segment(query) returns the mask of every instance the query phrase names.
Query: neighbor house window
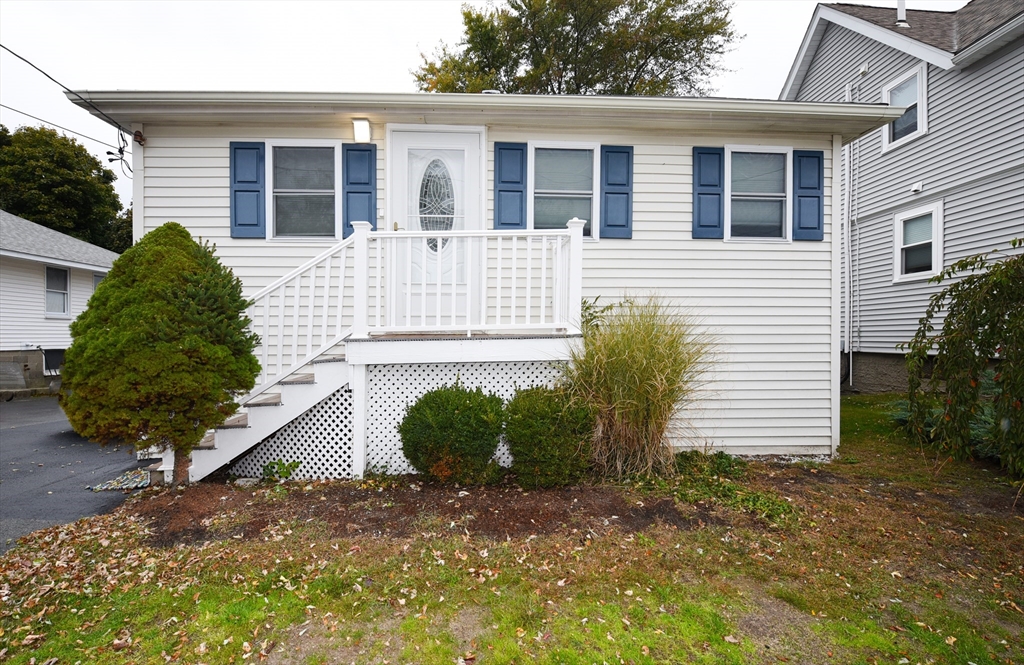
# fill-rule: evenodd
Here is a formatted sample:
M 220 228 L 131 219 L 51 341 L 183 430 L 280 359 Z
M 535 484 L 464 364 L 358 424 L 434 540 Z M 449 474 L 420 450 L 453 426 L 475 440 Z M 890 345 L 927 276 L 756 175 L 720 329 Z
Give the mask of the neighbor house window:
M 906 107 L 904 115 L 882 128 L 883 144 L 883 151 L 909 141 L 927 132 L 926 101 L 926 65 L 922 65 L 897 78 L 883 88 L 883 102 L 891 106 Z
M 97 274 L 93 273 L 93 291 L 95 292 L 101 282 L 106 275 L 101 274 Z
M 593 237 L 593 222 L 597 216 L 594 187 L 599 180 L 595 147 L 584 148 L 537 145 L 532 148 L 532 212 L 529 216 L 532 228 L 539 230 L 567 228 L 568 219 L 578 218 L 586 221 L 584 236 Z
M 727 146 L 725 170 L 726 239 L 787 240 L 791 216 L 791 179 L 788 175 L 791 171 L 792 151 L 787 148 L 767 147 Z
M 46 266 L 45 271 L 45 312 L 49 315 L 67 316 L 69 312 L 69 271 L 66 269 Z
M 941 201 L 931 204 L 900 212 L 895 215 L 894 242 L 894 282 L 931 278 L 942 269 L 942 208 Z
M 268 169 L 272 186 L 270 209 L 274 236 L 281 238 L 302 238 L 333 237 L 337 236 L 338 210 L 336 188 L 337 179 L 340 174 L 339 149 L 333 145 L 275 145 L 271 147 Z

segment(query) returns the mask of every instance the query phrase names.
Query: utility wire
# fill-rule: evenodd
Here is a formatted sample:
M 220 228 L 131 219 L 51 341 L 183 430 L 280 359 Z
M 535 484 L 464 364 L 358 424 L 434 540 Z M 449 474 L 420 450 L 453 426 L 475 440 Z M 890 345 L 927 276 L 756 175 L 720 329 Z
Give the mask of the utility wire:
M 132 168 L 124 157 L 129 144 L 126 134 L 132 134 L 116 121 L 91 102 L 55 79 L 43 70 L 25 58 L 4 45 L 0 44 L 1 48 L 27 64 L 68 93 L 72 94 L 93 109 L 112 124 L 119 130 L 118 139 L 117 153 L 108 153 L 114 156 L 107 161 L 119 161 L 122 172 L 126 178 L 131 179 Z
M 4 104 L 0 103 L 1 107 L 51 126 L 81 137 L 111 148 L 118 149 L 118 146 L 104 142 L 104 141 L 91 137 L 38 117 L 14 108 Z M 129 150 L 126 154 L 131 154 Z

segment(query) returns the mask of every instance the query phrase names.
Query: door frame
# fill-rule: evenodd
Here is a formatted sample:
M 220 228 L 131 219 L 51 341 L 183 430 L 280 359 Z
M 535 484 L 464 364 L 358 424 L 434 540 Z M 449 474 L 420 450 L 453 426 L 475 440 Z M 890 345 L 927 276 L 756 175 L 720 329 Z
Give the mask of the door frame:
M 480 175 L 479 209 L 484 230 L 489 229 L 486 205 L 487 177 L 486 167 L 487 159 L 487 146 L 486 127 L 473 125 L 441 125 L 400 123 L 396 124 L 388 123 L 386 129 L 385 192 L 384 198 L 385 220 L 384 229 L 387 233 L 393 231 L 396 220 L 391 205 L 391 195 L 393 184 L 393 170 L 397 163 L 397 157 L 394 151 L 393 133 L 398 132 L 407 132 L 433 134 L 447 133 L 478 134 L 480 141 L 480 161 L 478 166 Z M 467 162 L 466 169 L 471 168 Z

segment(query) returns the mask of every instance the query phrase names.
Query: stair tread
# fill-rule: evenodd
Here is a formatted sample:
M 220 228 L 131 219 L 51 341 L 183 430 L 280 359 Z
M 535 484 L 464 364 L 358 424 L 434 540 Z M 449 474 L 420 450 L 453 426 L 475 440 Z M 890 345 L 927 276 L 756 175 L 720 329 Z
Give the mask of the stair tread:
M 250 407 L 273 406 L 277 406 L 281 404 L 281 395 L 278 393 L 264 393 L 245 403 L 245 406 Z
M 195 449 L 211 449 L 215 448 L 215 434 L 213 431 L 209 431 L 199 443 L 195 447 Z
M 234 428 L 241 428 L 248 427 L 248 414 L 244 413 L 239 413 L 227 418 L 224 423 L 220 427 L 221 429 Z
M 281 381 L 280 385 L 298 385 L 315 383 L 315 375 L 312 373 L 297 373 L 299 374 L 294 374 L 288 378 Z
M 343 362 L 346 360 L 346 356 L 343 352 L 342 354 L 337 354 L 323 355 L 311 361 L 311 364 L 317 364 L 333 362 Z

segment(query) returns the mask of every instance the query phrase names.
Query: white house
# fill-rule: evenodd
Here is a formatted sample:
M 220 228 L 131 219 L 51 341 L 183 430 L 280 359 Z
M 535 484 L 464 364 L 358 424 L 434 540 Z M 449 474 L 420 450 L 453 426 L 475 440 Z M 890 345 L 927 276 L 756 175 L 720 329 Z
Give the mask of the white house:
M 701 435 L 694 443 L 740 453 L 833 453 L 839 438 L 839 247 L 832 229 L 840 191 L 833 187 L 841 146 L 901 116 L 902 110 L 875 105 L 799 103 L 723 99 L 582 97 L 497 95 L 82 91 L 68 98 L 133 132 L 135 237 L 171 220 L 216 243 L 218 256 L 242 280 L 263 345 L 258 352 L 264 370 L 244 409 L 192 454 L 191 478 L 200 478 L 228 463 L 236 473 L 255 474 L 268 459 L 302 460 L 301 476 L 357 476 L 368 468 L 407 469 L 395 428 L 407 405 L 428 389 L 456 379 L 510 396 L 517 387 L 550 381 L 579 329 L 580 301 L 598 296 L 607 304 L 630 294 L 655 293 L 695 314 L 720 342 L 707 396 L 693 417 Z
M 65 349 L 71 344 L 69 325 L 85 308 L 97 284 L 109 270 L 117 254 L 0 210 L 0 387 L 7 389 L 44 387 L 59 370 Z
M 842 204 L 843 345 L 850 353 L 849 385 L 866 392 L 907 390 L 907 378 L 901 345 L 911 340 L 931 296 L 944 287 L 927 281 L 959 259 L 998 248 L 1008 250 L 1010 238 L 1024 237 L 1024 6 L 1019 0 L 974 0 L 956 11 L 903 10 L 899 8 L 827 3 L 817 6 L 779 99 L 792 101 L 883 103 L 906 107 L 904 116 L 844 147 L 841 190 L 851 193 Z

